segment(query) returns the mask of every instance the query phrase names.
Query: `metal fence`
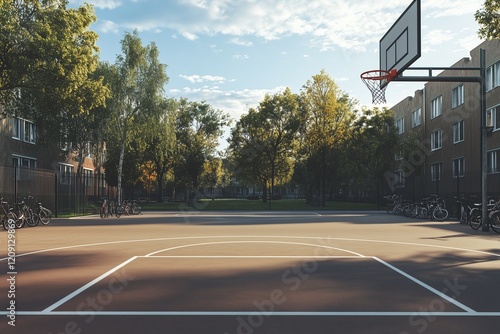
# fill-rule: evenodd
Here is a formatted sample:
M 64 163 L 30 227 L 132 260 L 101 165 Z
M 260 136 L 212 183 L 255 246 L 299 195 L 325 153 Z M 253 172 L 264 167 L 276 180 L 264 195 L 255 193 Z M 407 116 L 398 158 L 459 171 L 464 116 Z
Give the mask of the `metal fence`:
M 59 172 L 18 167 L 0 166 L 0 195 L 4 200 L 10 203 L 18 202 L 30 196 L 35 199 L 53 212 L 56 217 L 61 214 L 84 214 L 96 212 L 97 203 L 101 197 L 108 196 L 108 190 L 105 183 L 103 174 L 92 174 L 78 175 L 75 173 L 66 173 L 62 176 Z
M 396 187 L 393 193 L 391 187 L 385 187 L 384 195 L 388 195 L 392 193 L 400 194 L 406 200 L 415 202 L 432 194 L 445 198 L 450 213 L 455 217 L 458 206 L 456 198 L 476 198 L 479 203 L 481 200 L 481 171 L 466 172 L 458 178 L 450 174 L 445 174 L 436 180 L 432 180 L 431 175 L 411 175 L 407 177 Z M 488 197 L 496 199 L 500 199 L 500 173 L 496 174 L 488 174 L 487 179 L 487 189 Z

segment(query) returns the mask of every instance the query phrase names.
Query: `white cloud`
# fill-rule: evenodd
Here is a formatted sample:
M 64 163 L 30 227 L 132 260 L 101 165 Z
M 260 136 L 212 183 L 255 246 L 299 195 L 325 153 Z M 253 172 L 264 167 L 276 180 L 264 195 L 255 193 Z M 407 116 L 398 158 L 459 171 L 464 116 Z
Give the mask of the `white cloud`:
M 74 5 L 79 6 L 83 5 L 85 2 L 93 5 L 97 8 L 102 9 L 109 9 L 111 10 L 119 7 L 122 6 L 122 1 L 114 0 L 70 0 L 69 3 Z
M 182 34 L 181 35 L 187 39 L 190 40 L 196 40 L 198 38 L 195 34 L 188 32 L 184 31 L 180 33 Z
M 182 78 L 193 83 L 212 82 L 223 83 L 227 81 L 226 78 L 220 76 L 206 75 L 201 75 L 203 76 L 197 75 L 178 75 Z
M 472 15 L 483 6 L 484 0 L 469 0 L 465 1 L 449 0 L 441 0 L 439 1 L 423 1 L 422 7 L 422 11 L 427 17 L 434 18 L 452 17 L 464 15 Z
M 104 33 L 116 33 L 120 32 L 119 27 L 115 22 L 103 20 L 98 22 L 98 30 L 99 30 Z
M 245 41 L 239 38 L 232 38 L 229 42 L 229 43 L 241 46 L 244 46 L 249 47 L 253 45 L 253 42 L 249 41 Z
M 280 86 L 269 89 L 253 89 L 231 90 L 224 90 L 216 86 L 213 87 L 205 86 L 204 87 L 198 88 L 185 87 L 181 89 L 172 89 L 168 91 L 172 96 L 177 98 L 182 97 L 188 98 L 189 100 L 198 101 L 205 100 L 215 108 L 230 114 L 232 118 L 239 119 L 241 115 L 247 112 L 250 107 L 256 107 L 263 99 L 266 94 L 273 94 L 284 91 L 285 87 Z
M 149 30 L 153 31 L 164 28 L 174 29 L 188 40 L 195 40 L 201 35 L 224 35 L 231 36 L 230 43 L 243 46 L 254 46 L 247 37 L 256 37 L 268 41 L 291 36 L 302 36 L 310 39 L 312 46 L 322 51 L 337 49 L 353 51 L 366 51 L 368 46 L 378 42 L 380 38 L 410 4 L 399 0 L 374 1 L 370 0 L 307 0 L 285 1 L 277 0 L 257 1 L 229 0 L 178 0 L 167 2 L 165 6 L 155 6 L 155 10 L 144 14 L 138 12 L 132 23 L 126 28 L 137 28 L 142 31 Z M 472 15 L 481 7 L 483 0 L 441 0 L 423 2 L 423 17 L 429 20 L 439 18 Z M 102 8 L 115 8 L 119 6 L 126 7 L 121 3 L 127 0 L 89 0 L 93 4 Z
M 245 54 L 244 55 L 238 54 L 234 55 L 233 54 L 233 58 L 240 60 L 247 59 L 249 59 L 249 56 Z

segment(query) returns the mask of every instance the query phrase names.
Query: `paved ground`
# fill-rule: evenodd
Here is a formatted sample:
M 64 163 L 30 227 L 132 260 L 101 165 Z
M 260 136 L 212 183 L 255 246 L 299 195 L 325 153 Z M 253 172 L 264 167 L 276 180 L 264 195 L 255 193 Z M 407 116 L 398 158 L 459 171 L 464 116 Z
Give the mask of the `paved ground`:
M 428 222 L 373 212 L 344 213 L 336 212 L 166 212 L 129 217 L 101 219 L 95 216 L 76 219 L 56 219 L 49 225 L 17 230 L 10 240 L 17 257 L 14 262 L 8 259 L 9 233 L 0 231 L 0 333 L 78 334 L 83 333 L 208 333 L 228 334 L 277 333 L 390 333 L 398 334 L 421 333 L 498 333 L 500 326 L 500 235 L 476 231 L 455 222 Z

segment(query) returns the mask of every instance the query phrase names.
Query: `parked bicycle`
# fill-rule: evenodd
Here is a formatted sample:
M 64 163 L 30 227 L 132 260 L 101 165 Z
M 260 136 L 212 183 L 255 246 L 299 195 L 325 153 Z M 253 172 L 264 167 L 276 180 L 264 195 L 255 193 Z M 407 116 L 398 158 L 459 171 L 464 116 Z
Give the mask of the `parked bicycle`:
M 100 209 L 100 217 L 103 218 L 107 218 L 109 213 L 108 206 L 108 200 L 106 198 L 102 198 Z
M 500 234 L 500 200 L 497 201 L 491 200 L 487 205 L 487 215 L 488 217 L 487 222 L 489 228 L 490 226 L 492 230 Z M 483 226 L 484 222 L 482 218 L 482 206 L 479 206 L 472 209 L 470 215 L 471 215 L 470 222 L 470 227 L 475 230 L 479 230 L 479 227 Z
M 37 207 L 35 212 L 34 210 L 34 216 L 38 223 L 36 224 L 41 223 L 42 225 L 46 225 L 51 222 L 52 212 L 47 208 L 43 207 L 41 203 L 37 201 L 36 200 L 36 205 Z
M 401 195 L 397 195 L 393 195 L 383 197 L 390 201 L 387 208 L 387 212 L 390 214 L 394 214 L 405 215 L 413 218 L 418 217 L 424 219 L 432 219 L 442 221 L 448 218 L 449 213 L 446 207 L 444 198 L 434 195 L 423 199 L 416 203 L 404 201 Z
M 458 213 L 459 223 L 464 224 L 470 225 L 471 219 L 471 214 L 473 210 L 477 208 L 478 210 L 481 206 L 481 203 L 477 203 L 477 202 L 470 199 L 464 198 L 466 197 L 459 198 L 455 197 L 456 200 L 460 207 L 460 211 Z
M 8 230 L 11 226 L 9 225 L 14 224 L 15 227 L 15 223 L 17 220 L 17 216 L 13 211 L 11 207 L 9 207 L 8 202 L 4 201 L 4 200 L 3 196 L 0 200 L 0 205 L 2 210 L 0 218 L 0 224 L 5 228 L 3 229 Z

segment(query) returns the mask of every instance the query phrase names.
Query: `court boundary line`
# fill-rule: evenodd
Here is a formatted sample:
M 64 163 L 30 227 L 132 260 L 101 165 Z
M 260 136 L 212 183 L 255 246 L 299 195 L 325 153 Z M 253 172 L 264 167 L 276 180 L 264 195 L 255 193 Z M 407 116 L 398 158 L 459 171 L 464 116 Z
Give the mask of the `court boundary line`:
M 138 256 L 134 256 L 111 269 L 99 276 L 93 280 L 82 286 L 73 292 L 59 300 L 42 311 L 40 313 L 50 313 L 55 309 L 89 288 L 110 275 L 115 272 L 119 269 L 125 266 L 136 259 Z
M 42 311 L 37 311 L 43 314 L 51 314 L 54 312 L 73 312 L 71 311 L 53 311 L 57 308 L 86 290 L 138 258 L 217 258 L 255 258 L 264 259 L 285 258 L 302 259 L 317 258 L 321 259 L 330 258 L 337 259 L 341 258 L 358 259 L 369 259 L 374 260 L 391 270 L 401 275 L 424 288 L 431 293 L 463 310 L 468 314 L 476 314 L 481 313 L 472 309 L 432 287 L 400 269 L 374 256 L 313 256 L 315 255 L 301 256 L 234 256 L 230 255 L 224 256 L 213 256 L 209 255 L 205 256 L 190 255 L 156 256 L 151 256 L 154 252 L 143 256 L 134 256 L 116 266 L 59 300 L 49 306 Z M 174 315 L 184 314 L 188 315 L 191 312 L 197 311 L 165 311 L 165 315 L 169 314 Z M 350 312 L 324 312 L 330 314 L 349 314 Z M 317 312 L 298 312 L 313 315 Z M 382 312 L 381 313 L 393 314 L 401 312 Z M 370 312 L 352 312 L 358 314 L 364 314 Z M 417 314 L 420 312 L 404 312 L 403 313 Z M 140 315 L 141 311 L 124 311 L 127 312 L 136 312 Z M 203 310 L 197 313 L 207 315 Z M 485 312 L 488 313 L 498 313 L 500 316 L 500 312 Z M 459 314 L 464 312 L 451 312 Z M 190 244 L 196 246 L 201 244 Z M 164 312 L 162 311 L 151 311 L 154 312 Z M 439 312 L 429 312 L 432 313 L 441 313 Z M 269 312 L 274 314 L 277 312 Z M 442 312 L 446 314 L 450 312 Z M 161 251 L 168 251 L 169 249 Z
M 345 316 L 363 316 L 370 317 L 374 316 L 385 317 L 408 317 L 412 316 L 435 317 L 500 317 L 500 312 L 425 312 L 421 311 L 393 312 L 376 311 L 358 312 L 340 312 L 336 311 L 328 312 L 317 312 L 313 311 L 309 312 L 285 311 L 275 311 L 271 312 L 259 311 L 53 311 L 49 312 L 37 311 L 16 311 L 16 315 L 27 316 L 251 316 L 255 315 L 272 316 L 301 316 L 305 317 L 316 316 L 336 316 L 340 317 Z M 0 311 L 0 316 L 8 315 L 7 311 Z

